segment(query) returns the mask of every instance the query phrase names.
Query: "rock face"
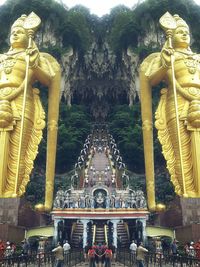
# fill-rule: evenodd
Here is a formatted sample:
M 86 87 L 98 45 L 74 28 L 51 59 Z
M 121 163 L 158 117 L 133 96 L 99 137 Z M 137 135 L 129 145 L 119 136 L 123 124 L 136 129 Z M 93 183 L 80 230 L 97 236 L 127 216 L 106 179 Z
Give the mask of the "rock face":
M 93 42 L 88 52 L 84 55 L 82 63 L 80 63 L 77 53 L 71 49 L 70 51 L 63 55 L 61 59 L 62 73 L 62 95 L 69 106 L 73 103 L 82 103 L 90 105 L 90 110 L 95 119 L 99 119 L 104 120 L 108 114 L 111 103 L 126 104 L 132 105 L 135 99 L 138 95 L 139 88 L 138 83 L 138 75 L 139 57 L 129 50 L 123 53 L 122 62 L 119 64 L 116 59 L 116 56 L 114 55 L 107 42 L 106 41 L 101 44 L 97 42 Z
M 103 121 L 107 116 L 109 114 L 110 108 L 113 104 L 129 104 L 129 107 L 133 105 L 135 101 L 139 100 L 139 67 L 141 60 L 140 55 L 133 52 L 133 50 L 130 46 L 126 51 L 122 51 L 122 56 L 120 62 L 119 61 L 109 45 L 105 37 L 98 39 L 94 37 L 94 40 L 88 51 L 84 55 L 81 60 L 77 52 L 71 50 L 62 56 L 61 62 L 62 68 L 62 95 L 69 107 L 72 103 L 80 104 L 84 104 L 90 108 L 91 113 L 95 119 Z M 158 40 L 158 39 L 155 29 L 152 29 L 152 32 L 147 34 L 138 40 L 138 45 L 144 44 L 146 46 L 156 46 L 157 42 L 153 45 L 153 40 Z M 162 35 L 159 40 L 159 43 L 162 39 Z
M 108 38 L 108 31 L 106 27 L 102 31 L 95 30 L 95 25 L 91 31 L 92 41 L 88 51 L 81 55 L 75 47 L 70 46 L 66 49 L 64 42 L 64 36 L 56 34 L 54 27 L 53 21 L 50 20 L 45 23 L 43 27 L 37 35 L 36 42 L 41 47 L 47 49 L 50 54 L 51 52 L 50 48 L 59 48 L 61 52 L 60 58 L 60 62 L 62 70 L 61 93 L 61 97 L 69 107 L 73 104 L 83 104 L 88 107 L 95 120 L 104 121 L 110 111 L 110 107 L 114 104 L 128 104 L 132 106 L 136 100 L 139 100 L 139 76 L 138 72 L 140 63 L 142 59 L 140 53 L 135 53 L 131 47 L 121 52 L 121 59 L 120 61 L 115 53 L 114 53 L 109 45 Z M 148 24 L 149 28 L 144 32 L 140 34 L 133 45 L 136 48 L 154 48 L 159 46 L 159 44 L 163 43 L 163 36 L 155 24 L 152 21 Z M 150 18 L 145 19 L 150 20 Z

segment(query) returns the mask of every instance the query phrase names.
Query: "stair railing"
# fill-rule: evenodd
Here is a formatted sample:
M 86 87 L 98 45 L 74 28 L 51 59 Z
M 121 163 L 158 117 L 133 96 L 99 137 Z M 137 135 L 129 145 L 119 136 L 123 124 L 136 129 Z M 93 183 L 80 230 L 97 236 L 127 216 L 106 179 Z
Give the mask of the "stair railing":
M 96 243 L 95 242 L 96 232 L 96 225 L 94 223 L 93 231 L 93 235 L 92 244 Z
M 108 236 L 107 229 L 107 225 L 104 225 L 104 231 L 105 241 L 107 245 L 108 243 Z

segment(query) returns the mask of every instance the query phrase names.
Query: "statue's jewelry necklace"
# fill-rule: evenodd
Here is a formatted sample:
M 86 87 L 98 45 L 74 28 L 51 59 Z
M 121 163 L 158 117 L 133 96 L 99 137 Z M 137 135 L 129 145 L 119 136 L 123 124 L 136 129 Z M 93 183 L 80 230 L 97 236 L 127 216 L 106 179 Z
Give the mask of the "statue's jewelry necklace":
M 2 61 L 0 63 L 1 64 L 3 69 L 5 73 L 5 74 L 9 74 L 11 73 L 14 66 L 19 56 L 20 55 L 25 51 L 19 51 L 14 53 L 10 53 L 4 54 L 3 58 L 2 56 Z
M 199 58 L 196 54 L 184 52 L 182 51 L 175 51 L 181 54 L 181 56 L 182 54 L 184 58 L 184 62 L 187 68 L 189 73 L 192 74 L 194 74 L 196 72 L 198 64 L 199 64 Z

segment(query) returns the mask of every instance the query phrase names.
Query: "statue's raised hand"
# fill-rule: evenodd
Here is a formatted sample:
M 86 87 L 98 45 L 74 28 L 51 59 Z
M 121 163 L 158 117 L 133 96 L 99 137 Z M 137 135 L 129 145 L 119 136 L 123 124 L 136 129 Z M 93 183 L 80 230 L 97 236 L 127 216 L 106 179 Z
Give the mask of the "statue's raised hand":
M 171 66 L 171 61 L 173 60 L 174 56 L 174 49 L 170 48 L 163 48 L 161 52 L 161 57 L 162 65 L 167 68 L 170 68 Z
M 26 53 L 29 57 L 29 67 L 34 68 L 38 66 L 39 56 L 39 52 L 38 48 L 27 48 L 26 51 Z

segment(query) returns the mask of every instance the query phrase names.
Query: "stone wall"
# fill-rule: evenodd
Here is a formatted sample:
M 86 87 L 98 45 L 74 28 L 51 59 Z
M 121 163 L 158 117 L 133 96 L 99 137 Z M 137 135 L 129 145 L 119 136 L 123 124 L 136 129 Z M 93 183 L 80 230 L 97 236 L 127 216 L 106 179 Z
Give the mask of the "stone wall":
M 181 198 L 180 201 L 182 212 L 182 224 L 183 226 L 188 225 L 193 223 L 197 223 L 200 222 L 200 199 L 198 198 Z
M 6 199 L 1 198 L 0 201 L 0 223 L 7 223 L 13 225 L 18 225 L 18 212 L 20 204 L 20 199 L 18 198 L 10 199 L 12 198 L 4 198 Z

